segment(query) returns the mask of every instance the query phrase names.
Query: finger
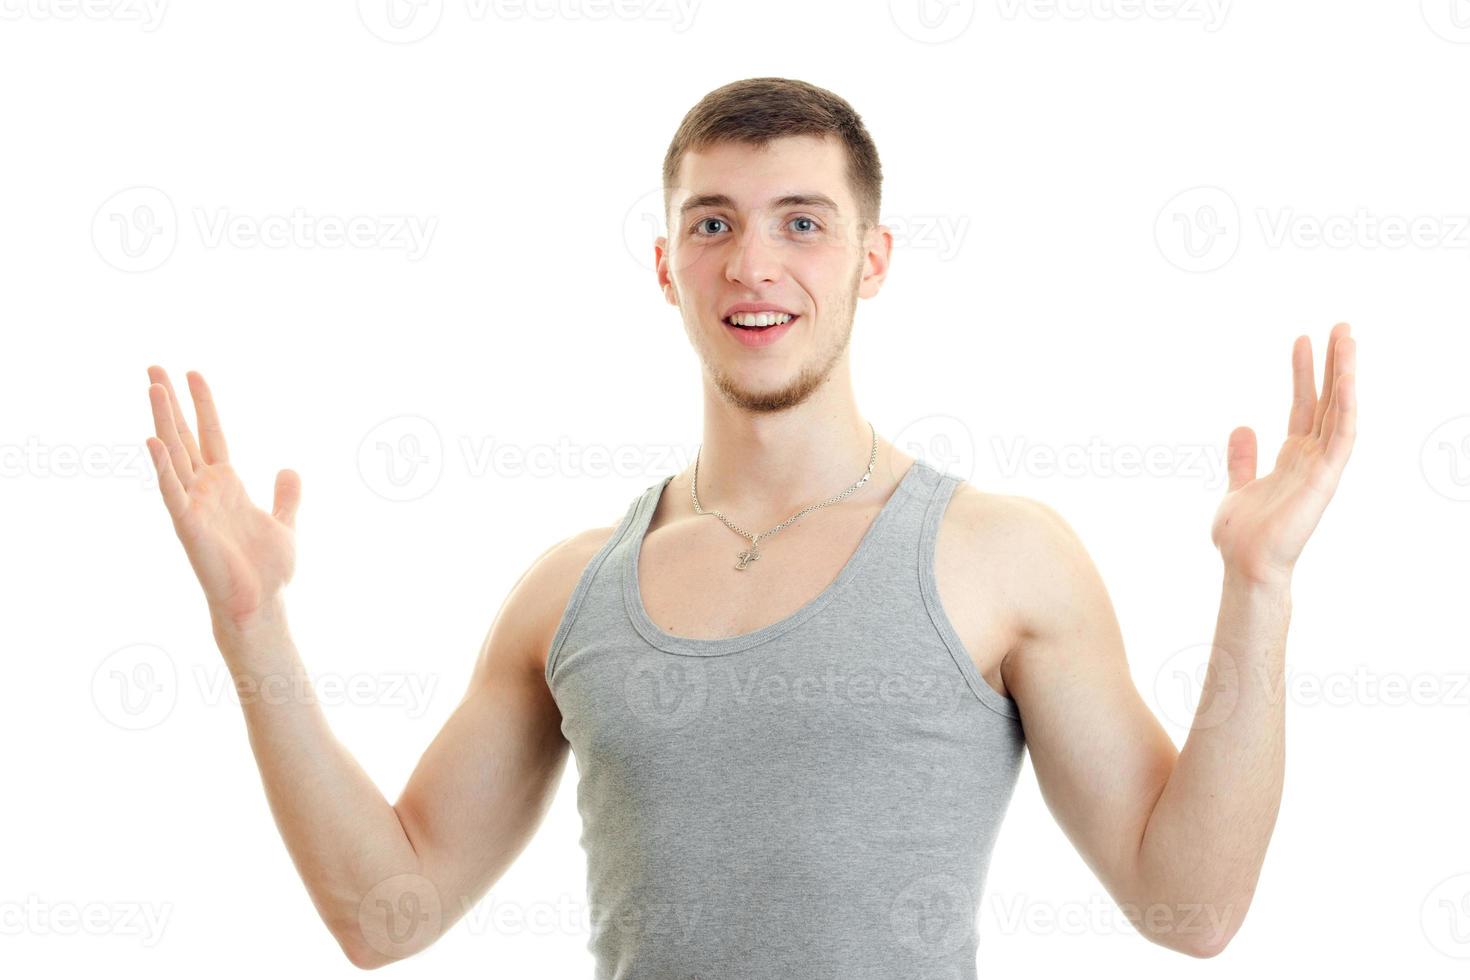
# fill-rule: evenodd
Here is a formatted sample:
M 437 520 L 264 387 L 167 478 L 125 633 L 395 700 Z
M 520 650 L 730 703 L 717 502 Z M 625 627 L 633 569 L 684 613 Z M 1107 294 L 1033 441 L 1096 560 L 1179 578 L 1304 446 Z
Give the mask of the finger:
M 192 484 L 194 476 L 193 466 L 188 453 L 182 442 L 174 420 L 167 392 L 162 384 L 154 383 L 149 386 L 149 395 L 154 417 L 156 437 L 163 443 L 171 460 L 172 466 L 180 483 L 186 490 Z
M 1287 435 L 1306 435 L 1312 431 L 1317 399 L 1313 371 L 1313 361 L 1310 340 L 1306 334 L 1297 338 L 1292 350 L 1293 399 L 1290 414 Z
M 1322 390 L 1315 411 L 1312 432 L 1313 436 L 1320 436 L 1323 422 L 1331 399 L 1332 390 L 1336 380 L 1336 362 L 1340 338 L 1346 334 L 1348 327 L 1347 323 L 1337 323 L 1331 330 L 1328 338 Z
M 158 483 L 161 495 L 172 520 L 177 524 L 181 521 L 187 506 L 187 493 L 178 478 L 170 461 L 170 454 L 162 441 L 156 438 L 148 437 L 146 444 L 158 475 Z
M 1327 402 L 1319 429 L 1319 438 L 1324 445 L 1330 440 L 1333 428 L 1337 424 L 1341 407 L 1341 400 L 1338 396 L 1337 388 L 1341 381 L 1342 376 L 1346 371 L 1344 349 L 1353 342 L 1345 330 L 1333 343 L 1333 354 L 1330 378 L 1324 378 L 1324 384 L 1330 383 L 1331 395 Z
M 1334 343 L 1335 358 L 1332 367 L 1333 374 L 1330 378 L 1324 377 L 1324 385 L 1329 393 L 1324 400 L 1326 402 L 1319 431 L 1320 439 L 1324 444 L 1330 439 L 1333 427 L 1336 424 L 1341 403 L 1339 395 L 1339 384 L 1343 366 L 1342 348 L 1346 340 L 1340 339 Z
M 192 371 L 186 373 L 195 405 L 197 422 L 199 427 L 203 457 L 206 463 L 226 462 L 228 458 L 227 448 L 212 394 L 201 374 Z
M 1255 434 L 1251 428 L 1243 426 L 1232 431 L 1229 437 L 1227 451 L 1227 464 L 1229 479 L 1228 491 L 1234 491 L 1255 478 L 1257 459 L 1257 447 Z
M 301 493 L 301 483 L 299 475 L 290 469 L 283 469 L 278 474 L 275 482 L 273 515 L 288 527 L 294 528 L 295 515 L 299 504 Z
M 1342 353 L 1335 397 L 1330 421 L 1325 430 L 1327 442 L 1325 457 L 1335 470 L 1341 470 L 1350 454 L 1356 433 L 1356 408 L 1355 339 L 1345 338 L 1342 342 Z
M 179 433 L 179 438 L 186 451 L 191 464 L 190 473 L 203 467 L 204 461 L 193 436 L 188 427 L 182 408 L 167 374 L 160 366 L 149 366 L 148 372 L 151 380 L 163 385 L 167 392 L 174 421 Z

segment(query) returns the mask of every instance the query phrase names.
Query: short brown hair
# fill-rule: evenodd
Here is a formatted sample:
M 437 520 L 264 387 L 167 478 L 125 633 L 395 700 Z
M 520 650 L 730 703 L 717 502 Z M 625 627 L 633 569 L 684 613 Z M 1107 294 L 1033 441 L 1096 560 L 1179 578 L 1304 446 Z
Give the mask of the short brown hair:
M 667 218 L 679 166 L 685 153 L 728 141 L 763 147 L 776 138 L 796 135 L 837 136 L 847 149 L 848 177 L 862 223 L 868 228 L 877 224 L 881 200 L 882 171 L 877 150 L 859 115 L 847 101 L 832 92 L 799 80 L 777 77 L 758 77 L 734 81 L 711 91 L 686 113 L 666 152 L 663 167 L 664 205 Z

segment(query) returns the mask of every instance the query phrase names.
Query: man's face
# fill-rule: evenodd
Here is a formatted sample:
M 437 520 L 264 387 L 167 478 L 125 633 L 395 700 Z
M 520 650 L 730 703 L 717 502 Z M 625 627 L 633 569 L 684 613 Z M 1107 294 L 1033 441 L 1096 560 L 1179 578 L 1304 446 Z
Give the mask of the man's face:
M 848 348 L 857 297 L 875 296 L 886 272 L 892 237 L 882 225 L 863 234 L 846 173 L 846 154 L 838 139 L 805 136 L 779 138 L 763 148 L 728 142 L 684 155 L 670 203 L 669 234 L 655 242 L 659 281 L 669 302 L 679 308 L 688 335 L 711 380 L 730 403 L 749 412 L 773 413 L 801 403 L 830 376 Z M 762 331 L 731 326 L 726 315 L 738 303 L 796 314 L 792 323 Z

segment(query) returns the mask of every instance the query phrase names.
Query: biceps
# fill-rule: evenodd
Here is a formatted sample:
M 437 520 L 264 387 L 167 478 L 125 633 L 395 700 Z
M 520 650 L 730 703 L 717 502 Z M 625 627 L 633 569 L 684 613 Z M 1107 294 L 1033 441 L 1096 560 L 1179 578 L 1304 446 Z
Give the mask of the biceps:
M 526 671 L 515 678 L 489 676 L 465 697 L 422 756 L 395 808 L 420 860 L 422 873 L 436 884 L 446 914 L 456 917 L 480 899 L 522 851 L 542 820 L 559 783 L 568 747 L 559 730 L 560 716 L 540 677 Z

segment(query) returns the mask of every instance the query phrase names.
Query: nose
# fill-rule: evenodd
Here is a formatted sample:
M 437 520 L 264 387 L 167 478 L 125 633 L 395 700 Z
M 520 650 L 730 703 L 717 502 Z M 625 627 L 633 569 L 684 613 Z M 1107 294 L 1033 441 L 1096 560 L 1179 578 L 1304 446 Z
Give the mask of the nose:
M 775 281 L 779 278 L 780 268 L 779 251 L 776 243 L 762 222 L 753 222 L 734 245 L 727 261 L 726 279 L 748 286 L 758 283 Z

